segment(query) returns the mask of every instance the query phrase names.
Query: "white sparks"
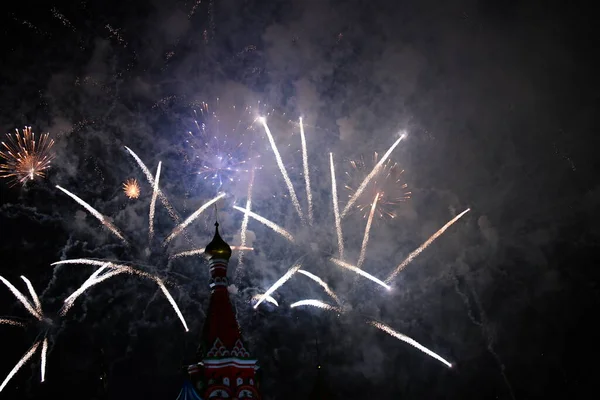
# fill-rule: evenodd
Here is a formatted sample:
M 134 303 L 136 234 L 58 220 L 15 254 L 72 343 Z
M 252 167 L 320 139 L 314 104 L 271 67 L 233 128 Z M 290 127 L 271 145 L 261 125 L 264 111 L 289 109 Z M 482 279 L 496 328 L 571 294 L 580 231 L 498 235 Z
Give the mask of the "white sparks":
M 124 242 L 127 243 L 125 239 L 118 229 L 103 215 L 86 202 L 74 194 L 63 188 L 58 185 L 55 186 L 73 199 L 87 210 L 91 214 L 95 217 L 108 229 L 116 236 Z
M 295 264 L 261 296 L 257 302 L 254 306 L 254 310 L 265 300 L 267 296 L 271 295 L 274 292 L 293 276 L 300 268 L 302 264 Z
M 238 206 L 233 206 L 234 209 L 241 212 L 246 214 L 260 222 L 285 238 L 289 241 L 293 243 L 295 242 L 294 236 L 289 232 L 284 229 L 280 226 L 269 220 L 251 211 L 248 211 Z
M 19 327 L 23 327 L 27 326 L 25 324 L 18 321 L 12 320 L 13 319 L 0 318 L 0 325 L 7 325 Z
M 22 293 L 18 290 L 7 280 L 4 277 L 0 276 L 0 280 L 4 283 L 19 302 L 26 308 L 29 313 L 37 319 L 41 321 L 42 320 L 42 316 L 32 305 Z
M 174 229 L 170 235 L 165 239 L 165 245 L 171 241 L 177 236 L 190 224 L 196 219 L 209 207 L 220 199 L 225 197 L 225 193 L 221 193 L 216 197 L 204 204 L 199 208 L 191 215 L 184 221 Z
M 405 138 L 406 134 L 402 134 L 396 141 L 388 150 L 374 167 L 372 171 L 368 174 L 349 200 L 341 214 L 342 218 L 343 218 L 354 204 L 358 198 L 363 192 L 366 188 L 369 183 L 377 173 L 381 170 L 382 166 L 389 157 L 393 151 L 401 141 Z
M 420 344 L 413 339 L 407 336 L 396 331 L 390 327 L 382 323 L 375 321 L 369 321 L 368 323 L 373 326 L 385 332 L 391 336 L 404 342 L 414 347 L 441 362 L 450 368 L 452 368 L 452 364 L 434 352 L 430 350 L 424 346 Z
M 4 389 L 7 384 L 18 371 L 33 355 L 39 346 L 41 341 L 37 341 L 25 354 L 18 362 L 10 372 L 0 386 L 0 393 Z
M 41 356 L 41 366 L 40 364 L 41 372 L 41 382 L 44 382 L 45 380 L 46 369 L 47 359 L 48 345 L 48 341 L 47 337 L 44 337 L 42 345 Z
M 319 277 L 307 271 L 301 269 L 297 272 L 308 277 L 314 281 L 321 286 L 330 297 L 339 305 L 341 305 L 341 301 L 340 300 L 337 296 L 331 289 L 327 283 L 325 282 Z
M 387 283 L 390 283 L 405 267 L 434 241 L 440 236 L 452 225 L 468 212 L 470 211 L 470 207 L 455 217 L 447 223 L 435 233 L 420 246 L 409 255 L 403 262 L 399 264 L 397 268 L 390 274 L 386 280 Z
M 319 308 L 331 311 L 335 311 L 341 313 L 343 312 L 343 310 L 339 308 L 325 303 L 319 300 L 311 299 L 305 299 L 307 300 L 302 300 L 294 303 L 290 305 L 291 308 L 295 308 L 301 306 L 310 306 Z
M 279 168 L 283 178 L 286 184 L 292 203 L 301 219 L 304 223 L 304 216 L 301 209 L 297 196 L 287 172 L 280 154 L 278 150 L 270 130 L 268 126 L 264 117 L 260 117 L 259 120 L 262 124 L 268 137 L 269 141 L 277 162 Z
M 254 183 L 255 173 L 254 167 L 251 172 L 250 181 L 249 180 L 247 195 L 245 211 L 246 211 L 243 217 L 240 234 L 241 240 L 240 247 L 244 247 L 246 245 L 247 235 L 247 229 L 249 220 L 249 216 L 248 212 L 251 212 L 252 195 Z M 238 269 L 242 267 L 243 261 L 244 252 L 240 251 L 238 255 Z M 236 274 L 239 272 L 236 270 Z
M 155 212 L 156 202 L 159 190 L 159 183 L 161 168 L 161 162 L 159 161 L 157 169 L 156 176 L 154 182 L 153 193 L 150 205 L 149 218 L 149 242 L 152 242 L 154 235 L 154 224 Z
M 352 271 L 382 286 L 388 290 L 391 290 L 391 286 L 390 286 L 384 282 L 368 273 L 355 266 L 338 259 L 334 258 L 329 258 L 332 262 L 339 266 Z
M 41 303 L 37 294 L 31 283 L 25 276 L 21 276 L 21 278 L 25 283 L 27 287 L 31 297 L 34 303 L 36 311 L 41 315 L 43 314 Z
M 344 247 L 343 234 L 342 230 L 338 199 L 337 190 L 337 186 L 335 172 L 333 157 L 333 153 L 330 153 L 330 165 L 332 190 L 332 194 L 334 214 L 338 245 L 339 257 L 342 261 L 344 258 Z
M 367 222 L 365 229 L 363 240 L 359 257 L 357 264 L 357 268 L 361 268 L 364 262 L 366 255 L 366 251 L 373 219 L 380 193 L 377 193 L 373 201 Z
M 301 142 L 302 148 L 303 170 L 306 190 L 308 210 L 308 220 L 310 226 L 313 222 L 313 213 L 312 194 L 310 182 L 310 177 L 308 161 L 308 155 L 307 150 L 306 139 L 304 131 L 303 119 L 300 116 L 300 124 Z
M 267 295 L 265 298 L 266 301 L 278 307 L 279 305 L 277 301 L 271 296 Z M 252 300 L 257 301 L 264 295 L 262 294 L 255 294 L 252 298 Z

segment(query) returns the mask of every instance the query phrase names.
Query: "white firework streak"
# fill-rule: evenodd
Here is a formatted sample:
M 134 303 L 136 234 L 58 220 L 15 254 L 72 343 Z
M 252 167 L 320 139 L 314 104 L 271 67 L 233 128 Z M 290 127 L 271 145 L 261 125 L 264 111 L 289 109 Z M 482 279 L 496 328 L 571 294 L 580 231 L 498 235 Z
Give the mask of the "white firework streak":
M 153 176 L 149 170 L 139 157 L 129 148 L 126 145 L 125 148 L 135 160 L 142 171 L 146 177 L 150 185 L 153 186 L 155 185 Z M 181 224 L 181 219 L 169 202 L 167 198 L 159 188 L 158 191 L 158 196 L 171 217 L 177 224 Z
M 432 243 L 440 236 L 452 225 L 468 212 L 470 211 L 470 207 L 448 222 L 428 239 L 424 243 L 411 253 L 409 255 L 403 262 L 399 264 L 397 268 L 390 274 L 386 280 L 387 283 L 389 283 L 415 258 Z
M 286 184 L 292 203 L 301 219 L 304 223 L 304 216 L 301 209 L 297 196 L 282 160 L 281 156 L 278 150 L 270 130 L 268 126 L 264 117 L 259 118 L 259 120 L 262 124 L 268 137 L 269 141 L 277 162 L 279 168 L 283 178 Z
M 341 308 L 330 305 L 323 302 L 319 300 L 313 299 L 305 299 L 307 300 L 302 300 L 294 303 L 289 306 L 293 308 L 301 306 L 310 306 L 319 308 L 331 311 L 335 311 L 341 313 L 344 311 Z
M 37 294 L 30 281 L 24 276 L 20 276 L 21 278 L 25 283 L 27 287 L 31 297 L 34 303 L 36 311 L 41 315 L 43 315 L 43 313 L 41 303 Z
M 41 366 L 40 364 L 41 372 L 41 382 L 44 382 L 45 380 L 46 369 L 47 359 L 48 345 L 48 341 L 47 337 L 44 337 L 42 345 L 41 356 Z
M 271 295 L 274 292 L 280 287 L 288 280 L 301 268 L 301 264 L 298 263 L 294 265 L 278 280 L 259 298 L 258 302 L 254 306 L 254 310 L 265 300 L 267 296 Z
M 171 234 L 165 239 L 165 246 L 177 236 L 190 224 L 196 219 L 209 207 L 220 199 L 225 197 L 225 193 L 221 193 L 216 197 L 212 199 L 203 205 L 199 208 L 191 215 L 184 221 L 179 225 L 175 227 Z
M 255 174 L 255 169 L 253 168 L 251 172 L 250 181 L 248 187 L 246 205 L 245 209 L 246 211 L 243 218 L 242 222 L 240 235 L 241 239 L 240 247 L 244 247 L 246 244 L 247 234 L 247 230 L 249 219 L 249 214 L 247 213 L 251 211 L 252 196 Z M 242 267 L 243 261 L 244 252 L 240 251 L 238 255 L 238 265 L 236 270 L 236 274 L 238 273 L 238 269 Z
M 7 280 L 4 277 L 0 276 L 0 280 L 4 283 L 19 302 L 26 308 L 29 313 L 37 319 L 41 321 L 43 317 L 42 318 L 42 314 L 37 311 L 21 292 L 17 289 Z
M 302 149 L 303 167 L 303 171 L 305 180 L 306 192 L 307 196 L 308 214 L 308 220 L 310 226 L 313 222 L 313 213 L 312 194 L 310 182 L 310 176 L 308 164 L 308 158 L 306 140 L 304 129 L 303 120 L 300 116 L 300 125 L 301 141 Z
M 307 271 L 301 269 L 297 271 L 297 272 L 304 275 L 308 277 L 314 281 L 321 286 L 330 297 L 339 305 L 341 305 L 341 302 L 337 296 L 331 289 L 326 282 L 325 282 L 319 277 Z
M 154 235 L 154 220 L 155 216 L 156 200 L 158 195 L 159 187 L 159 181 L 161 169 L 161 162 L 159 161 L 155 178 L 153 190 L 153 194 L 151 200 L 149 214 L 149 242 L 152 242 Z
M 269 220 L 251 211 L 248 211 L 238 206 L 233 206 L 234 209 L 246 214 L 260 222 L 266 226 L 270 228 L 285 238 L 289 241 L 293 243 L 295 242 L 294 236 L 289 232 L 284 229 L 280 226 Z
M 338 245 L 339 253 L 339 257 L 342 261 L 344 257 L 344 248 L 343 233 L 341 223 L 341 219 L 339 209 L 338 197 L 337 192 L 337 185 L 334 166 L 333 157 L 333 153 L 330 153 L 330 164 L 332 191 L 332 195 L 334 214 Z
M 368 273 L 355 266 L 338 259 L 332 257 L 330 260 L 337 265 L 344 268 L 352 271 L 382 286 L 388 290 L 391 290 L 391 286 L 387 284 L 379 279 Z
M 375 211 L 378 199 L 380 194 L 377 193 L 373 201 L 365 229 L 363 240 L 359 257 L 357 264 L 357 268 L 361 268 L 364 262 L 366 255 L 366 251 L 369 239 L 370 232 Z
M 27 326 L 23 323 L 15 320 L 3 318 L 0 318 L 0 325 L 7 325 L 19 327 L 24 327 Z
M 380 322 L 371 320 L 372 321 L 368 321 L 369 324 L 383 331 L 391 336 L 404 342 L 414 347 L 428 355 L 436 359 L 444 364 L 450 368 L 452 368 L 452 363 L 446 360 L 439 355 L 422 345 L 413 339 L 407 336 L 396 331 L 390 327 Z
M 342 212 L 341 217 L 343 218 L 354 204 L 358 198 L 363 192 L 372 179 L 378 174 L 386 160 L 387 160 L 393 151 L 397 146 L 406 136 L 406 134 L 402 134 L 396 141 L 387 151 L 379 161 L 374 167 L 373 169 L 365 178 L 351 197 Z
M 200 255 L 204 254 L 205 250 L 205 248 L 196 248 L 198 249 L 193 249 L 174 254 L 174 255 L 170 256 L 169 259 L 174 259 L 184 257 Z M 230 246 L 233 252 L 234 251 L 253 251 L 254 249 L 253 247 L 241 246 Z
M 152 280 L 157 284 L 175 312 L 180 320 L 186 332 L 190 330 L 178 306 L 161 279 L 154 275 L 138 270 L 126 265 L 115 264 L 105 261 L 86 259 L 73 259 L 71 260 L 65 260 L 53 263 L 52 265 L 70 264 L 91 265 L 101 266 L 101 268 L 93 273 L 84 283 L 80 288 L 65 300 L 65 304 L 61 310 L 61 315 L 65 315 L 72 306 L 75 300 L 89 288 L 103 281 L 120 274 L 125 273 L 136 275 Z M 112 270 L 100 276 L 99 274 L 108 268 Z
M 95 217 L 108 229 L 116 236 L 120 239 L 125 243 L 127 243 L 124 237 L 116 227 L 103 215 L 86 202 L 74 194 L 65 189 L 58 185 L 55 186 L 73 199 L 82 206 Z
M 0 386 L 0 393 L 4 389 L 7 384 L 18 371 L 33 355 L 39 346 L 41 341 L 36 341 L 32 346 L 23 356 L 9 373 L 5 379 Z
M 266 296 L 265 300 L 270 303 L 278 307 L 279 305 L 277 301 L 271 296 Z M 252 300 L 258 301 L 264 295 L 260 294 L 257 294 L 252 297 Z

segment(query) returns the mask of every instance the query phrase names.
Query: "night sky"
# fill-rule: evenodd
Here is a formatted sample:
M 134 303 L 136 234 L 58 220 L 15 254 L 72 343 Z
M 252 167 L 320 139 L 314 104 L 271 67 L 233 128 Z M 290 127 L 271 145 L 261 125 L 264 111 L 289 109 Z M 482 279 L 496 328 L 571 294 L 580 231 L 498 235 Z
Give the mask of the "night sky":
M 30 279 L 40 296 L 47 321 L 36 322 L 3 284 L 0 288 L 0 318 L 15 318 L 27 327 L 0 326 L 0 376 L 2 380 L 28 348 L 46 331 L 50 341 L 46 382 L 40 383 L 40 351 L 9 381 L 0 398 L 175 399 L 185 376 L 181 367 L 193 362 L 208 301 L 208 271 L 201 256 L 169 259 L 174 253 L 205 246 L 212 236 L 216 213 L 212 206 L 166 247 L 162 243 L 176 225 L 159 199 L 156 204 L 155 239 L 149 242 L 148 229 L 152 187 L 125 146 L 134 151 L 154 174 L 161 160 L 160 189 L 183 220 L 220 191 L 228 195 L 216 204 L 223 235 L 231 245 L 239 245 L 243 214 L 232 206 L 245 207 L 251 174 L 243 170 L 224 175 L 223 184 L 200 171 L 220 151 L 256 167 L 251 208 L 295 235 L 294 244 L 251 218 L 246 242 L 253 247 L 239 269 L 237 252 L 230 261 L 230 291 L 244 335 L 261 366 L 263 399 L 306 399 L 321 361 L 329 389 L 340 399 L 526 399 L 548 397 L 587 398 L 595 387 L 596 317 L 600 298 L 598 261 L 600 182 L 597 176 L 598 120 L 598 43 L 592 10 L 551 2 L 283 0 L 113 1 L 13 1 L 3 7 L 0 79 L 0 134 L 31 126 L 35 133 L 51 132 L 56 157 L 46 177 L 11 187 L 7 179 L 0 180 L 0 274 L 27 295 L 21 274 Z M 350 161 L 384 154 L 403 131 L 407 135 L 390 156 L 403 172 L 412 198 L 393 207 L 397 218 L 374 220 L 362 269 L 382 279 L 434 232 L 465 209 L 472 209 L 393 279 L 391 292 L 328 261 L 338 255 L 332 198 L 329 152 L 334 154 L 340 208 L 347 204 Z M 188 334 L 153 280 L 122 274 L 98 284 L 80 297 L 65 317 L 58 315 L 62 304 L 98 267 L 77 265 L 51 266 L 54 261 L 78 258 L 118 260 L 164 279 L 190 327 Z M 252 121 L 265 114 L 304 214 L 307 204 L 298 119 L 304 117 L 315 223 L 304 226 L 297 214 L 262 126 Z M 253 310 L 251 297 L 264 292 L 296 262 L 326 280 L 344 304 L 342 314 L 310 307 L 289 308 L 296 300 L 315 299 L 336 305 L 319 285 L 298 273 L 273 295 L 280 306 L 265 303 Z M 360 212 L 344 217 L 345 260 L 356 265 L 366 223 Z M 453 369 L 364 322 L 377 319 L 453 362 Z M 55 185 L 75 193 L 109 219 L 129 241 L 128 247 Z M 140 182 L 140 198 L 128 200 L 121 187 L 130 177 Z M 194 120 L 211 132 L 203 137 Z

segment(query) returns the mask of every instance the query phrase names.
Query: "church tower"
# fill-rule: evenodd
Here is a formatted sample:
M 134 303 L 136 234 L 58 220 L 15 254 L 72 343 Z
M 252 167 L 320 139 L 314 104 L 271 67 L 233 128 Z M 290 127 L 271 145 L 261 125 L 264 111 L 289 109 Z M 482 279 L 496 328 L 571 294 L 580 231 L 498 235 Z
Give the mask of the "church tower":
M 257 377 L 258 364 L 256 359 L 252 358 L 245 345 L 228 293 L 227 265 L 232 253 L 230 246 L 221 238 L 218 229 L 219 224 L 215 223 L 215 236 L 205 249 L 205 254 L 208 258 L 210 281 L 210 297 L 208 309 L 197 353 L 197 363 L 188 366 L 189 381 L 184 384 L 177 400 L 261 399 Z

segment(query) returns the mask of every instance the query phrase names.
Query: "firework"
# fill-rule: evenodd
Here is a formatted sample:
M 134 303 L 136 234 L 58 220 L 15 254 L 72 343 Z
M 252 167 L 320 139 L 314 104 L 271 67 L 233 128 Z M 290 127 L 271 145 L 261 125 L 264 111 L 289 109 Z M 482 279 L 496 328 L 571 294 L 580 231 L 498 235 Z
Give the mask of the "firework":
M 400 203 L 410 199 L 411 193 L 407 188 L 407 184 L 402 180 L 404 171 L 400 169 L 396 163 L 388 159 L 380 165 L 377 173 L 372 178 L 364 188 L 363 192 L 357 195 L 354 205 L 350 210 L 347 205 L 344 214 L 352 210 L 361 213 L 365 219 L 369 217 L 371 207 L 373 203 L 372 199 L 376 196 L 378 197 L 377 206 L 375 209 L 376 216 L 380 219 L 392 219 L 396 217 L 396 209 Z M 345 187 L 349 193 L 348 196 L 351 200 L 358 191 L 357 189 L 366 178 L 377 167 L 373 167 L 362 156 L 360 159 L 350 161 L 351 168 L 350 172 L 346 172 L 347 180 Z M 375 151 L 371 164 L 375 166 L 379 165 L 379 155 Z
M 273 293 L 287 281 L 301 268 L 301 264 L 298 263 L 294 265 L 279 279 L 262 295 L 254 306 L 255 310 L 267 297 Z
M 414 347 L 432 357 L 438 360 L 450 368 L 452 368 L 452 364 L 434 352 L 417 342 L 413 339 L 394 330 L 390 327 L 384 324 L 377 321 L 369 321 L 368 323 L 373 326 L 379 329 L 393 337 L 402 341 Z
M 297 272 L 304 275 L 308 277 L 314 281 L 321 286 L 330 297 L 339 305 L 341 305 L 341 302 L 337 295 L 331 289 L 327 283 L 325 282 L 319 277 L 307 271 L 301 269 L 297 271 Z
M 233 206 L 234 209 L 243 213 L 255 219 L 279 234 L 291 242 L 295 242 L 294 236 L 292 234 L 273 222 L 255 213 L 237 206 Z
M 377 207 L 378 201 L 380 197 L 380 193 L 376 193 L 371 206 L 371 210 L 369 214 L 367 222 L 364 233 L 363 240 L 357 264 L 357 268 L 361 268 L 364 261 L 366 257 L 366 251 L 369 239 L 370 232 L 374 215 Z
M 139 184 L 137 180 L 133 178 L 130 179 L 126 180 L 127 181 L 123 183 L 123 191 L 126 196 L 130 199 L 135 199 L 139 198 L 140 194 L 140 188 Z
M 391 290 L 391 286 L 387 284 L 379 279 L 355 266 L 338 259 L 334 258 L 330 258 L 330 261 L 339 266 L 346 269 L 351 271 L 372 281 L 387 289 L 387 290 Z
M 335 311 L 341 313 L 343 312 L 343 310 L 337 307 L 332 306 L 323 302 L 319 300 L 311 299 L 305 299 L 307 300 L 302 300 L 294 303 L 290 305 L 291 308 L 295 308 L 301 306 L 310 306 L 319 308 L 331 311 Z
M 406 136 L 404 132 L 386 152 L 382 158 L 377 162 L 372 170 L 367 175 L 360 184 L 350 197 L 349 200 L 341 214 L 342 218 L 348 213 L 354 204 L 362 194 L 370 183 L 380 172 L 386 162 L 393 151 Z
M 334 164 L 333 157 L 333 153 L 330 153 L 330 162 L 331 180 L 332 190 L 331 188 L 332 196 L 333 206 L 335 222 L 335 226 L 337 235 L 339 257 L 342 261 L 344 257 L 344 245 L 342 227 L 341 222 L 341 218 L 339 210 L 339 206 L 337 194 L 337 185 Z
M 447 223 L 430 237 L 424 243 L 411 253 L 409 255 L 388 277 L 385 281 L 389 283 L 416 257 L 448 229 L 452 225 L 457 221 L 464 215 L 470 211 L 470 207 L 455 217 Z
M 237 183 L 254 168 L 261 168 L 257 165 L 261 156 L 253 152 L 256 115 L 252 107 L 239 108 L 235 106 L 220 109 L 217 98 L 217 107 L 213 110 L 206 101 L 199 104 L 199 113 L 195 110 L 194 129 L 189 131 L 186 142 L 190 154 L 186 156 L 195 172 L 205 181 L 219 190 L 227 183 Z
M 25 283 L 29 292 L 32 302 L 31 302 L 17 289 L 7 280 L 0 275 L 0 280 L 11 292 L 15 297 L 35 319 L 39 321 L 46 320 L 39 298 L 31 283 L 24 275 L 20 277 Z M 41 358 L 41 380 L 43 383 L 45 379 L 48 347 L 48 329 L 41 333 L 42 338 L 36 341 L 17 363 L 9 373 L 0 386 L 0 393 L 12 378 L 25 363 L 33 356 L 40 345 L 42 345 Z M 25 327 L 25 324 L 11 319 L 0 319 L 0 324 Z
M 159 162 L 158 165 L 153 189 L 153 193 L 150 205 L 149 214 L 149 242 L 152 242 L 154 235 L 154 224 L 155 210 L 156 202 L 159 190 L 159 181 L 161 169 L 161 162 Z
M 266 295 L 264 300 L 278 307 L 279 305 L 277 301 L 272 297 L 270 295 Z M 252 297 L 252 301 L 258 302 L 264 295 L 265 294 L 256 294 Z
M 251 209 L 252 197 L 252 193 L 254 185 L 255 171 L 253 168 L 248 186 L 246 203 L 245 212 L 242 222 L 240 233 L 240 246 L 243 247 L 246 245 L 247 233 L 247 229 L 249 218 L 249 213 Z M 236 271 L 236 275 L 238 275 L 239 271 L 243 264 L 243 260 L 244 252 L 240 251 L 238 254 L 238 265 Z
M 165 246 L 170 242 L 177 236 L 190 224 L 196 219 L 209 207 L 220 199 L 225 197 L 225 193 L 221 193 L 216 197 L 204 204 L 199 208 L 191 215 L 184 221 L 181 224 L 174 228 L 170 235 L 165 239 Z
M 171 259 L 176 259 L 176 258 L 192 256 L 203 255 L 205 251 L 205 248 L 199 248 L 197 249 L 193 249 L 177 253 L 169 257 Z M 241 246 L 230 246 L 233 252 L 234 251 L 253 251 L 254 249 L 253 247 Z
M 82 206 L 102 223 L 106 228 L 125 243 L 127 242 L 122 234 L 106 217 L 96 210 L 89 204 L 74 194 L 67 190 L 57 185 L 55 186 L 62 191 Z
M 30 127 L 25 127 L 21 135 L 17 129 L 16 135 L 6 134 L 7 142 L 1 142 L 0 155 L 3 161 L 0 165 L 0 177 L 7 178 L 11 180 L 13 186 L 18 183 L 23 184 L 38 177 L 43 179 L 46 170 L 50 168 L 51 162 L 55 157 L 51 150 L 54 144 L 54 140 L 49 138 L 49 133 L 43 134 L 37 140 Z
M 310 178 L 306 140 L 304 129 L 303 119 L 301 117 L 299 121 L 300 126 L 301 138 L 302 151 L 303 167 L 303 172 L 305 180 L 305 185 L 307 197 L 308 213 L 308 221 L 311 226 L 313 222 L 313 215 L 312 194 L 310 182 Z

